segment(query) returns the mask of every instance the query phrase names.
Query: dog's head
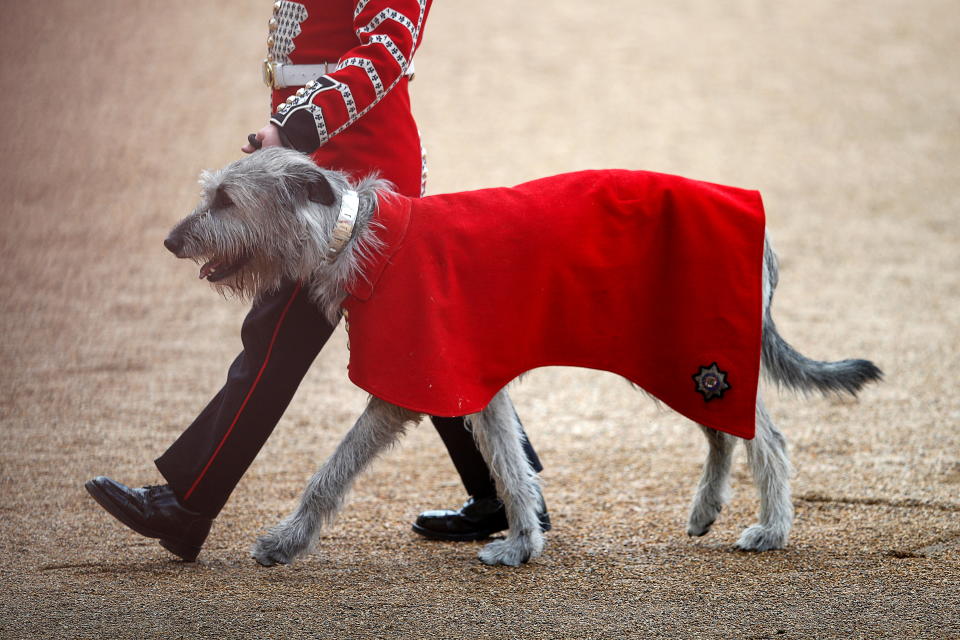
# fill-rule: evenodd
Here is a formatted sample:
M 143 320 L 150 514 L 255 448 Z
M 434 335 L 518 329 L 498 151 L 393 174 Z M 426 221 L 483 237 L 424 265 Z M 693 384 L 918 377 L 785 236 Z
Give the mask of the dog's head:
M 191 259 L 202 265 L 198 276 L 222 289 L 246 297 L 253 297 L 278 285 L 283 278 L 301 279 L 311 259 L 304 255 L 306 238 L 318 236 L 329 237 L 330 228 L 322 221 L 331 216 L 317 214 L 318 209 L 333 211 L 347 182 L 342 174 L 317 167 L 309 157 L 295 151 L 274 147 L 257 151 L 217 171 L 204 171 L 200 176 L 201 196 L 198 206 L 171 230 L 163 244 L 179 258 Z

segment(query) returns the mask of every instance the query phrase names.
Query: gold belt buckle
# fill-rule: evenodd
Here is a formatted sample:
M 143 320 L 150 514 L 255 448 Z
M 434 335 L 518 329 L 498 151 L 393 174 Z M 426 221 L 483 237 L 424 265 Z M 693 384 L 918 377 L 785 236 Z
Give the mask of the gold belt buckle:
M 271 61 L 268 59 L 264 59 L 262 69 L 262 78 L 264 83 L 271 89 L 275 89 L 275 67 L 276 63 Z

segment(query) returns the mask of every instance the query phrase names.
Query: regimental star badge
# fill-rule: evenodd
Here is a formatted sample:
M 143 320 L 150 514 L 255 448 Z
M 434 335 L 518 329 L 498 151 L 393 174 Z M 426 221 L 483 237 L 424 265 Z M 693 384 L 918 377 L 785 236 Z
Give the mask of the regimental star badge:
M 692 377 L 696 384 L 696 391 L 702 394 L 706 403 L 715 398 L 722 398 L 725 391 L 731 388 L 730 384 L 727 381 L 727 372 L 722 371 L 718 368 L 718 364 L 714 361 L 709 367 L 701 366 L 698 374 L 694 374 Z

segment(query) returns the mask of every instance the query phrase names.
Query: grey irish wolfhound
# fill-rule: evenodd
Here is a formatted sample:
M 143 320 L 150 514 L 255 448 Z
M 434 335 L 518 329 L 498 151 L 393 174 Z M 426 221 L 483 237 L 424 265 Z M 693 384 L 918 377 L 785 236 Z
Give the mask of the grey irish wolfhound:
M 362 276 L 363 257 L 378 251 L 378 226 L 371 223 L 379 198 L 389 191 L 391 185 L 372 176 L 354 183 L 341 173 L 316 167 L 306 155 L 275 148 L 258 151 L 218 171 L 201 174 L 202 198 L 198 208 L 173 228 L 164 244 L 179 257 L 203 262 L 200 277 L 244 297 L 254 297 L 286 280 L 303 282 L 313 300 L 333 322 L 339 321 L 347 285 Z M 332 521 L 355 477 L 380 453 L 397 441 L 409 423 L 417 423 L 423 415 L 372 396 L 364 412 L 330 457 L 312 477 L 296 510 L 255 541 L 252 556 L 264 566 L 289 562 L 311 549 L 323 525 Z M 540 554 L 545 544 L 538 519 L 541 498 L 537 477 L 523 452 L 518 420 L 506 391 L 501 389 L 483 410 L 467 417 L 475 439 L 492 472 L 510 524 L 507 537 L 486 544 L 478 555 L 484 563 L 516 566 Z M 784 547 L 794 518 L 789 483 L 791 471 L 785 440 L 773 423 L 757 395 L 755 438 L 743 441 L 760 499 L 759 522 L 743 530 L 735 547 L 756 552 Z M 768 379 L 800 391 L 845 392 L 855 395 L 865 383 L 880 379 L 882 372 L 867 360 L 820 362 L 804 357 L 789 346 L 777 332 L 769 310 L 778 275 L 777 258 L 767 241 L 764 248 L 763 293 L 762 366 Z M 692 536 L 706 535 L 728 497 L 731 453 L 740 438 L 700 425 L 710 447 L 693 501 L 686 532 Z

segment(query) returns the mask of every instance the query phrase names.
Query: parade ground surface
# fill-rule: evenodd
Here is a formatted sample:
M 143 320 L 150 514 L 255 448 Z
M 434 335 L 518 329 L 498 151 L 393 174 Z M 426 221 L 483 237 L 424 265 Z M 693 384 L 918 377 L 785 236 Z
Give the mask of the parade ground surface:
M 161 482 L 153 463 L 219 388 L 237 351 L 246 303 L 223 299 L 197 278 L 196 264 L 175 260 L 161 245 L 168 228 L 195 204 L 198 172 L 236 159 L 247 133 L 264 125 L 269 105 L 259 77 L 270 1 L 168 2 L 26 2 L 7 8 L 2 25 L 2 210 L 0 372 L 0 636 L 7 638 L 959 638 L 960 634 L 960 62 L 960 21 L 955 0 L 755 1 L 437 2 L 429 22 L 411 94 L 431 164 L 428 194 L 508 184 L 570 170 L 612 167 L 654 170 L 761 190 L 783 269 L 774 311 L 781 333 L 804 353 L 818 359 L 870 357 L 887 375 L 856 400 L 765 392 L 773 418 L 791 443 L 796 523 L 787 549 L 761 554 L 736 552 L 732 543 L 756 518 L 757 502 L 741 448 L 733 466 L 733 499 L 706 538 L 685 535 L 687 510 L 706 448 L 698 428 L 648 400 L 612 374 L 560 368 L 537 370 L 512 388 L 515 404 L 546 466 L 542 479 L 553 524 L 544 556 L 520 568 L 486 567 L 475 558 L 481 543 L 438 543 L 420 539 L 409 526 L 421 509 L 458 506 L 465 497 L 435 431 L 424 423 L 362 476 L 338 521 L 323 531 L 315 552 L 290 567 L 261 568 L 247 554 L 257 533 L 291 510 L 306 480 L 361 411 L 367 397 L 346 380 L 346 337 L 339 329 L 316 363 L 276 431 L 218 519 L 197 564 L 186 564 L 112 520 L 83 490 L 84 481 L 101 473 L 135 486 Z

